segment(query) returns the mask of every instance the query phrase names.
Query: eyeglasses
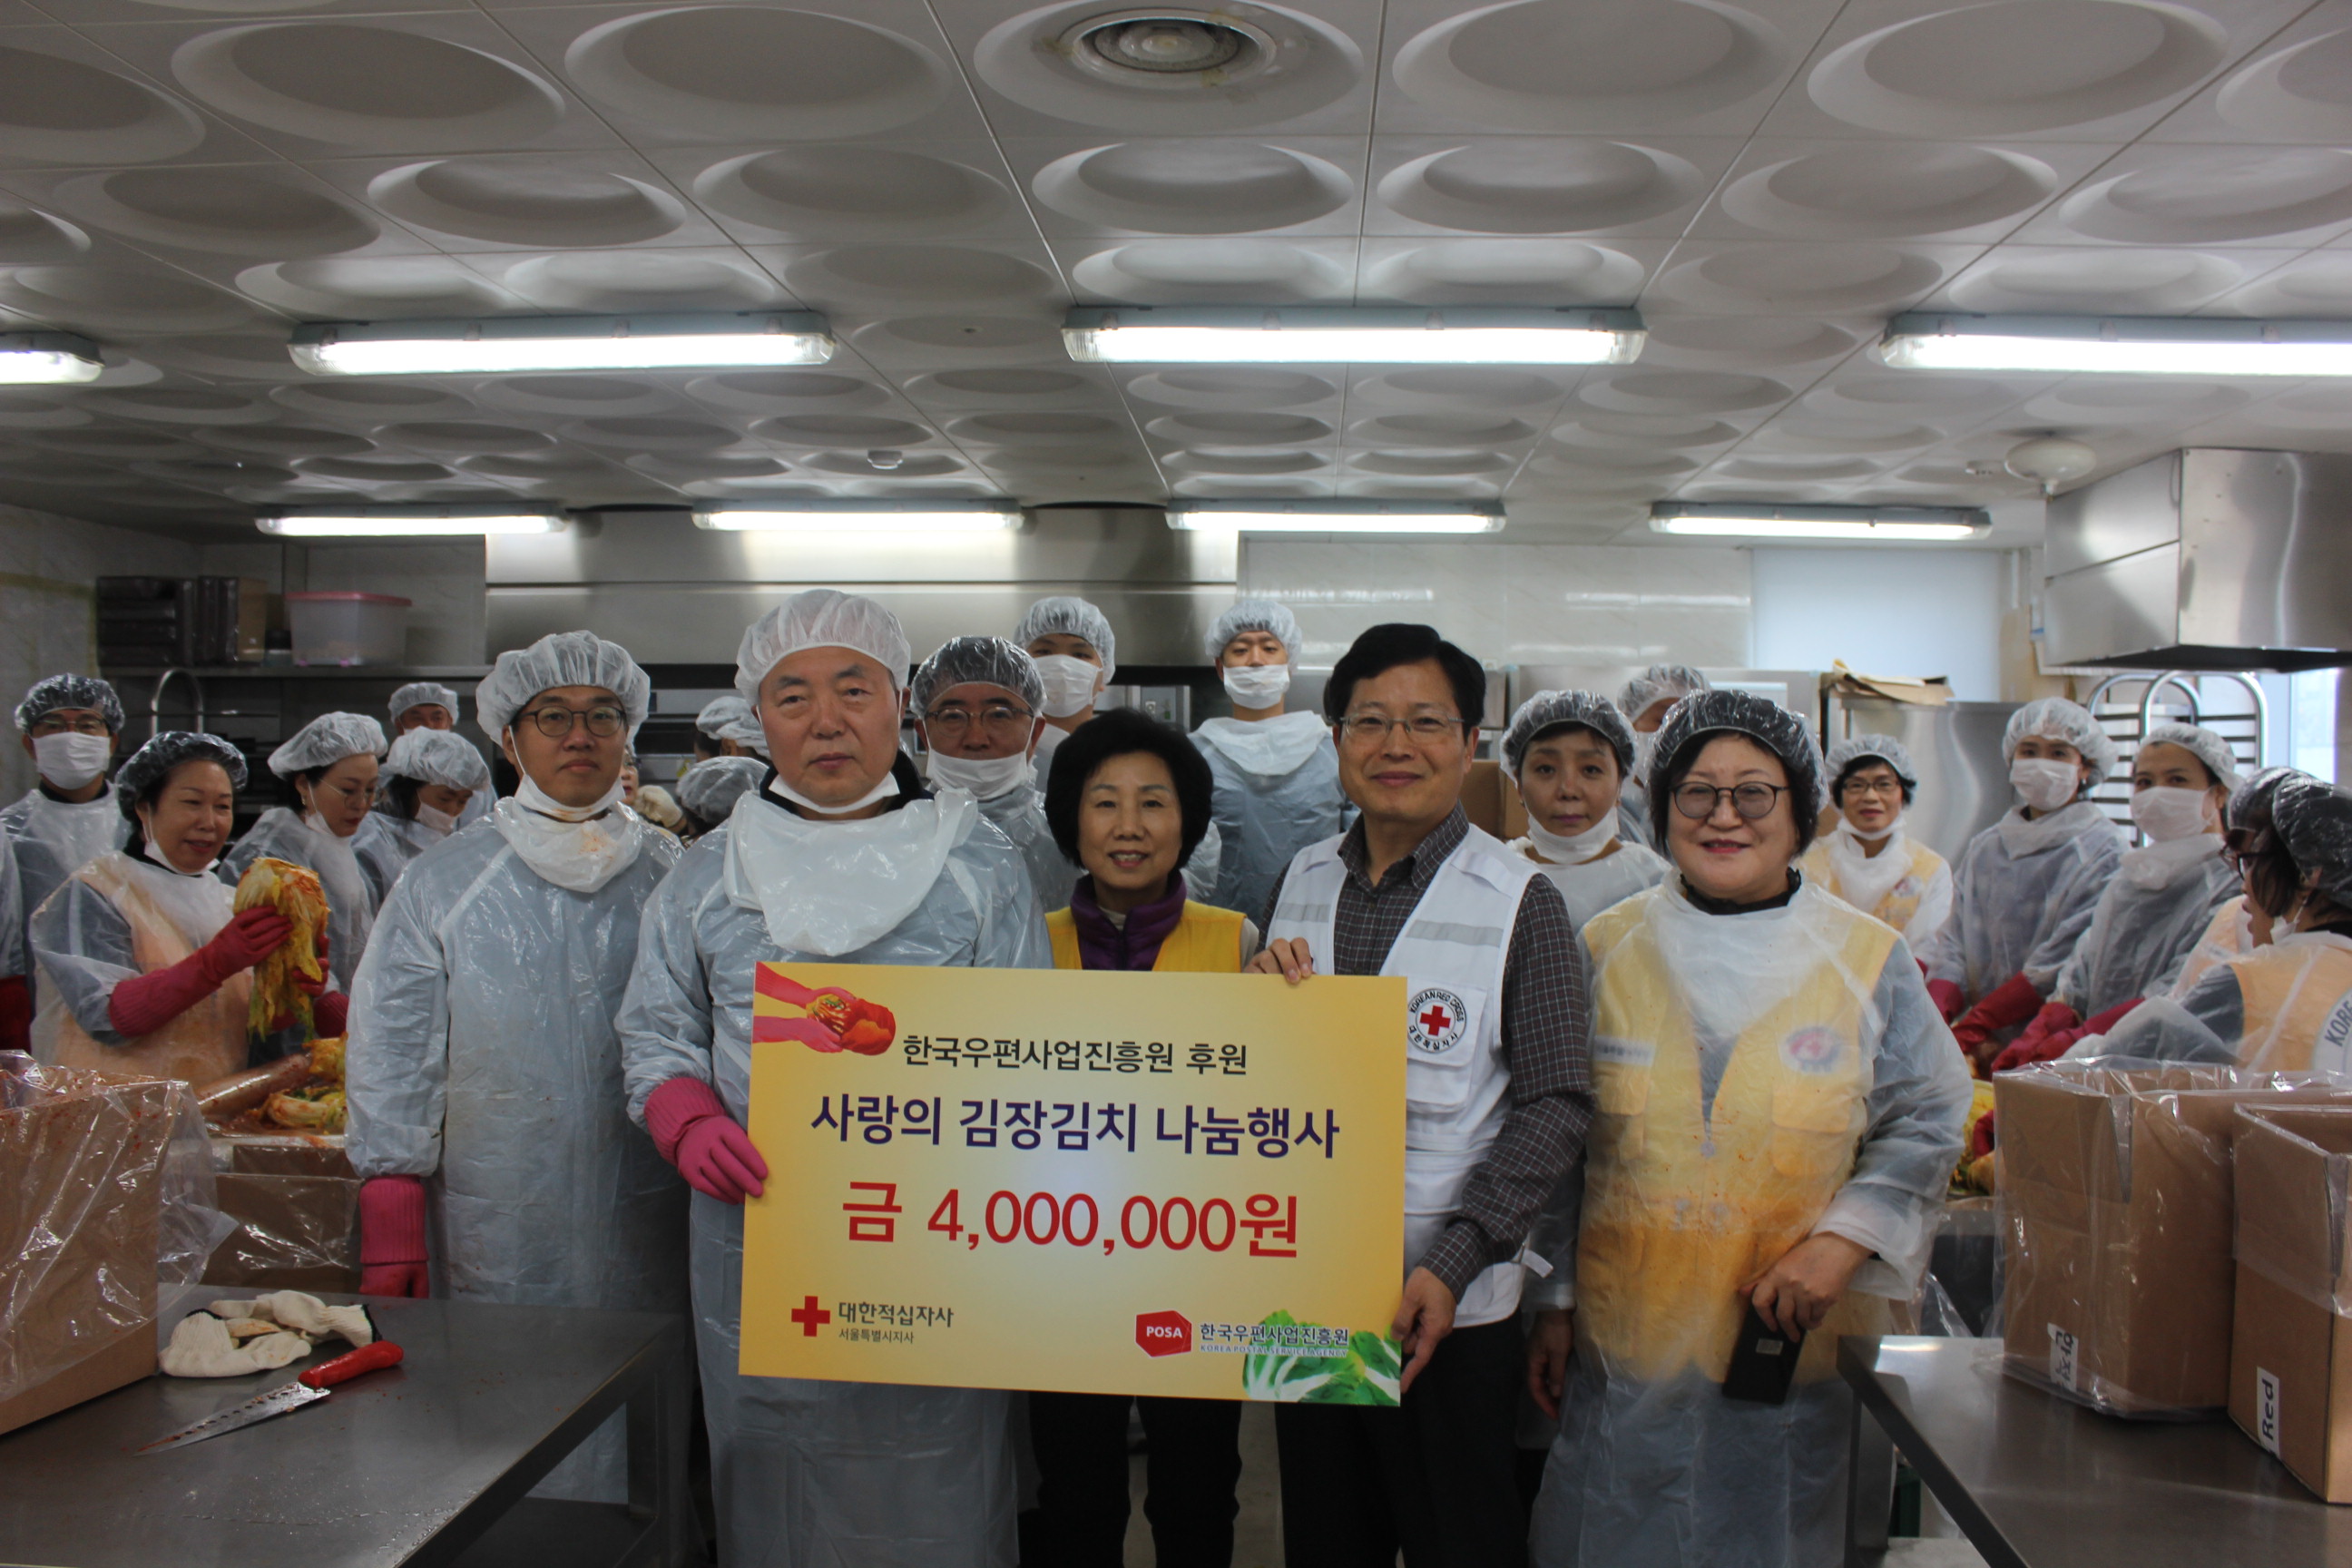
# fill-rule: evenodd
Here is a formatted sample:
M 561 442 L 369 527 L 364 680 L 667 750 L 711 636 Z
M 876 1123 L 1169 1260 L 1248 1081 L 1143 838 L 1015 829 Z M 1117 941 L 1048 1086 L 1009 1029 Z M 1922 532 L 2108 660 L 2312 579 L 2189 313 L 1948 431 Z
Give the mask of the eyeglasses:
M 596 738 L 609 738 L 619 733 L 626 721 L 624 710 L 617 707 L 600 705 L 583 710 L 551 704 L 532 710 L 524 717 L 544 737 L 560 740 L 569 736 L 578 723 L 584 722 L 589 733 Z
M 1896 779 L 1874 780 L 1859 776 L 1848 778 L 1842 786 L 1842 793 L 1848 796 L 1873 795 L 1900 796 L 1904 789 L 1903 784 Z
M 1458 718 L 1423 714 L 1397 720 L 1370 714 L 1360 714 L 1344 717 L 1339 725 L 1345 738 L 1352 744 L 1368 748 L 1384 743 L 1391 731 L 1401 726 L 1415 744 L 1428 744 L 1445 739 L 1451 732 L 1465 727 L 1465 721 Z
M 2241 869 L 2244 862 L 2258 856 L 2265 847 L 2265 836 L 2261 829 L 2249 826 L 2226 827 L 2222 835 L 2222 859 L 2232 870 Z
M 950 738 L 960 737 L 977 724 L 985 731 L 1010 733 L 1024 728 L 1034 721 L 1034 714 L 1029 710 L 1001 702 L 988 704 L 976 710 L 958 705 L 950 705 L 926 712 L 923 716 L 926 726 Z
M 70 731 L 80 735 L 104 737 L 111 733 L 104 719 L 94 714 L 68 720 L 61 713 L 52 712 L 33 720 L 28 732 L 35 739 Z
M 1752 822 L 1764 818 L 1773 811 L 1780 795 L 1788 792 L 1790 786 L 1773 786 L 1751 781 L 1726 788 L 1692 781 L 1675 786 L 1672 797 L 1676 809 L 1684 817 L 1701 822 L 1714 816 L 1719 800 L 1728 795 L 1738 817 Z

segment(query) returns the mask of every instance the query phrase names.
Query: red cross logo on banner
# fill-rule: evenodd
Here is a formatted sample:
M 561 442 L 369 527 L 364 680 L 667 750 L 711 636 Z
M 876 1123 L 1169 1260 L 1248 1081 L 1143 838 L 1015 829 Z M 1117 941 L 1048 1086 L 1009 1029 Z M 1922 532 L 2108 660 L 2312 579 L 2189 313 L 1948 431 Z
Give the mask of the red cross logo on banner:
M 818 1297 L 808 1295 L 801 1308 L 795 1309 L 789 1314 L 791 1321 L 802 1326 L 804 1337 L 816 1337 L 820 1326 L 831 1322 L 833 1314 L 820 1306 Z

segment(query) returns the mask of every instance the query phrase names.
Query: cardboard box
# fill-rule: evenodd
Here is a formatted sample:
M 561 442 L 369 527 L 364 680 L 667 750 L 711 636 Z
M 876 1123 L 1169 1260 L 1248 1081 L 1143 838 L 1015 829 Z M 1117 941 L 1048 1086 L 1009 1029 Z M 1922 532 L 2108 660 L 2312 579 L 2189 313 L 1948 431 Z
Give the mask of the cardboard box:
M 2229 1407 L 2231 1419 L 2326 1502 L 2352 1502 L 2352 1108 L 2286 1109 L 2256 1106 L 2241 1109 L 2234 1183 L 2238 1233 Z
M 1525 835 L 1527 828 L 1527 815 L 1515 787 L 1496 762 L 1482 761 L 1473 763 L 1462 793 L 1462 804 L 1472 825 L 1506 842 Z
M 2094 1063 L 2059 1062 L 1996 1079 L 2000 1166 L 1997 1185 L 2004 1268 L 2005 1367 L 2011 1373 L 2112 1415 L 2178 1418 L 2219 1415 L 2228 1402 L 2234 1290 L 2232 1146 L 2241 1105 L 2352 1102 L 2352 1089 L 2221 1068 L 2120 1068 Z
M 194 1107 L 184 1084 L 109 1074 L 42 1069 L 42 1085 L 0 1071 L 10 1104 L 0 1115 L 0 1433 L 16 1428 L 145 1376 L 156 1368 L 157 1257 L 168 1179 L 165 1162 L 181 1110 L 193 1118 Z
M 215 1249 L 204 1271 L 204 1282 L 242 1293 L 290 1289 L 311 1292 L 357 1292 L 359 1280 L 358 1196 L 360 1189 L 342 1136 L 215 1134 L 211 1141 L 220 1208 L 238 1227 Z

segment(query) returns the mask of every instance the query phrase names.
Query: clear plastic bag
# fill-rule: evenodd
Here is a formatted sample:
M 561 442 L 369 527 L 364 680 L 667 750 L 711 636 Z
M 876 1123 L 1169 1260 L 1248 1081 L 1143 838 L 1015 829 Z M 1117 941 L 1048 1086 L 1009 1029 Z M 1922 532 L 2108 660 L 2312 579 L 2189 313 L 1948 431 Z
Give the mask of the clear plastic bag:
M 198 1292 L 206 1260 L 233 1226 L 219 1211 L 205 1129 L 190 1086 L 179 1081 L 37 1065 L 28 1055 L 0 1052 L 0 1167 L 10 1178 L 0 1185 L 0 1430 L 86 1398 L 152 1370 L 160 1324 L 175 1321 L 182 1302 Z

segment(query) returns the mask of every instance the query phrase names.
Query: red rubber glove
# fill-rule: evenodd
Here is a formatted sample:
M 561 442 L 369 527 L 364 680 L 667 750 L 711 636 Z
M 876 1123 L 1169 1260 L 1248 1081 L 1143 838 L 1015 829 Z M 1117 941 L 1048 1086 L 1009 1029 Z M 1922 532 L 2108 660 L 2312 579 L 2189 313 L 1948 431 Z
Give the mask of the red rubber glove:
M 422 1299 L 429 1293 L 429 1279 L 425 1229 L 425 1197 L 422 1179 L 415 1175 L 386 1175 L 369 1179 L 362 1187 L 359 1205 L 362 1235 L 360 1294 Z
M 294 932 L 290 921 L 271 908 L 255 907 L 239 912 L 191 958 L 202 961 L 214 989 L 235 974 L 252 968 L 286 943 Z
M 1935 1001 L 1945 1022 L 1950 1024 L 1960 1016 L 1965 1006 L 1965 996 L 1959 985 L 1952 981 L 1929 979 L 1926 984 L 1931 998 Z
M 348 994 L 337 992 L 320 994 L 313 1002 L 313 1016 L 318 1037 L 330 1038 L 346 1035 L 348 1009 L 350 999 Z
M 24 976 L 0 977 L 0 1051 L 30 1051 L 29 1033 L 33 1016 L 29 989 Z
M 732 1120 L 712 1086 L 683 1074 L 660 1085 L 646 1100 L 646 1123 L 659 1153 L 676 1166 L 693 1188 L 723 1203 L 737 1204 L 763 1194 L 768 1167 L 744 1130 Z
M 340 1025 L 334 1029 L 326 1028 L 318 1017 L 317 1004 L 327 993 L 331 940 L 326 932 L 320 931 L 315 950 L 320 973 L 314 979 L 297 972 L 291 979 L 295 988 L 313 1000 L 313 1021 L 316 1034 L 322 1037 L 342 1033 Z M 297 1019 L 291 1012 L 271 1021 L 271 1033 L 292 1026 Z
M 2021 972 L 1977 1004 L 1953 1028 L 1954 1037 L 1972 1060 L 1982 1061 L 1991 1037 L 2000 1030 L 2023 1023 L 2034 1016 L 2042 998 Z
M 1970 1139 L 1969 1151 L 1971 1158 L 1979 1158 L 1993 1152 L 1998 1142 L 1997 1109 L 1989 1111 L 1976 1122 Z
M 239 912 L 209 942 L 179 963 L 119 983 L 109 999 L 109 1019 L 116 1032 L 127 1037 L 142 1037 L 163 1026 L 211 994 L 234 975 L 247 970 L 284 944 L 293 932 L 290 921 L 271 909 L 257 908 Z

